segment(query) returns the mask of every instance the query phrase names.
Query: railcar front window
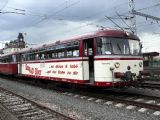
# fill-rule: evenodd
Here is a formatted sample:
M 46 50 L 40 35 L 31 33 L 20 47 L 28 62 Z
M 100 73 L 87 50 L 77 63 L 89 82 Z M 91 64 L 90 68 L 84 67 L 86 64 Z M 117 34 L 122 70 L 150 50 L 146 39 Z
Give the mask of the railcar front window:
M 109 39 L 105 37 L 99 37 L 101 38 L 97 38 L 97 54 L 99 55 L 103 54 L 101 55 L 107 54 L 111 54 L 112 52 L 111 46 L 110 39 Z
M 128 40 L 119 38 L 111 38 L 111 40 L 113 48 L 113 54 L 125 54 L 123 55 L 128 54 L 129 54 L 129 47 Z
M 117 38 L 103 37 L 99 37 L 101 38 L 97 38 L 97 54 L 99 55 L 103 54 L 101 55 L 108 54 L 122 54 L 126 55 L 124 54 L 129 54 L 129 44 L 127 39 Z
M 141 54 L 141 49 L 140 42 L 135 40 L 129 40 L 130 51 L 132 55 L 137 55 Z

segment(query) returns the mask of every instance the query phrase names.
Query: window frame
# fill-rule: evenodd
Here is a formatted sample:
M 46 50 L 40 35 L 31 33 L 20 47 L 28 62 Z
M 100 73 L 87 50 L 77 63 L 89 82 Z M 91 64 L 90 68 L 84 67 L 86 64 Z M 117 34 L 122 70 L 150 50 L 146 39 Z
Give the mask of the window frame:
M 22 61 L 27 61 L 40 60 L 58 59 L 66 58 L 70 58 L 79 57 L 80 55 L 80 41 L 70 41 L 72 42 L 64 43 L 59 44 L 61 43 L 59 43 L 52 46 L 47 47 L 34 50 L 28 51 L 30 52 L 23 53 L 21 54 L 22 56 Z M 37 59 L 36 57 L 37 53 L 39 55 L 44 55 L 44 58 L 42 59 L 42 57 Z M 67 56 L 67 50 L 72 52 L 72 55 L 71 56 Z M 73 53 L 75 51 L 79 51 L 77 56 L 74 56 Z M 25 60 L 23 57 L 23 56 L 25 56 Z M 48 57 L 45 57 L 46 56 Z

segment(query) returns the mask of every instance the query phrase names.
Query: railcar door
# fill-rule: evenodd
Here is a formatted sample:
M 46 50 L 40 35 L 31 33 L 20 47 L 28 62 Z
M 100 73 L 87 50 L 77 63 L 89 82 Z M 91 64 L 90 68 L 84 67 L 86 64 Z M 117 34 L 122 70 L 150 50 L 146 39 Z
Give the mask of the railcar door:
M 95 83 L 94 82 L 94 39 L 93 38 L 91 39 L 87 39 L 83 41 L 83 56 L 88 58 L 88 63 L 89 71 L 88 71 L 90 83 L 91 84 Z
M 18 62 L 19 60 L 18 65 L 18 74 L 21 75 L 22 73 L 22 54 L 19 54 L 18 57 Z

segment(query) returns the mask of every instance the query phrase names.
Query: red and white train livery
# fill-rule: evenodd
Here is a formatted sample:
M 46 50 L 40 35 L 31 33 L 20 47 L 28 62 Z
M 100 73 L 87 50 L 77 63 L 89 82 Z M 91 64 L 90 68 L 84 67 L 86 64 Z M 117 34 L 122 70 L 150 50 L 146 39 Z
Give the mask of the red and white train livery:
M 74 38 L 61 41 L 57 41 L 49 44 L 45 44 L 40 46 L 31 48 L 27 48 L 15 53 L 7 54 L 9 55 L 4 55 L 0 57 L 1 62 L 0 65 L 0 73 L 7 74 L 11 74 L 21 76 L 36 78 L 40 78 L 46 80 L 50 80 L 66 82 L 78 84 L 83 84 L 87 85 L 108 87 L 113 86 L 122 86 L 134 81 L 137 81 L 140 76 L 141 71 L 143 71 L 143 58 L 141 54 L 141 46 L 139 38 L 131 33 L 117 30 L 101 30 L 86 35 L 82 35 Z

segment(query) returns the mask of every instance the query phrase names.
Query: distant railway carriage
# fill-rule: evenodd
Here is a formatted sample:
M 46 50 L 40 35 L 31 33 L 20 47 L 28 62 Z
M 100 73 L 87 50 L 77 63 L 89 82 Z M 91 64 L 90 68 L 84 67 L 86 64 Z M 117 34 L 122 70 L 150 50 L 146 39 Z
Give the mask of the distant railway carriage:
M 159 77 L 160 73 L 160 57 L 158 52 L 145 52 L 147 53 L 143 53 L 144 61 L 143 60 L 144 65 L 143 63 L 144 67 L 144 71 L 148 74 L 145 75 L 149 76 L 153 76 L 156 75 L 157 76 L 158 75 Z
M 141 54 L 141 48 L 140 41 L 138 37 L 130 33 L 122 31 L 116 30 L 101 30 L 89 34 L 62 41 L 57 41 L 49 44 L 45 44 L 41 46 L 37 47 L 29 48 L 22 50 L 15 54 L 11 54 L 7 56 L 1 56 L 1 62 L 0 66 L 3 66 L 3 64 L 10 65 L 11 63 L 16 64 L 12 66 L 13 68 L 7 67 L 8 71 L 7 70 L 3 71 L 3 67 L 0 67 L 0 72 L 3 73 L 10 71 L 10 69 L 14 69 L 15 71 L 9 73 L 16 74 L 22 76 L 36 78 L 41 78 L 46 80 L 50 80 L 66 82 L 78 84 L 83 84 L 88 85 L 108 87 L 113 86 L 122 86 L 126 84 L 137 80 L 140 75 L 141 71 L 143 71 L 143 57 Z M 8 57 L 12 57 L 13 62 L 5 61 Z M 16 66 L 16 70 L 14 67 Z
M 160 67 L 160 57 L 158 52 L 145 52 L 147 53 L 143 53 L 144 61 L 143 60 L 144 64 L 144 67 Z
M 11 54 L 2 55 L 0 58 L 0 72 L 1 74 L 12 75 L 17 75 L 18 73 L 18 66 L 17 59 L 18 55 L 17 57 L 18 53 L 9 53 Z

